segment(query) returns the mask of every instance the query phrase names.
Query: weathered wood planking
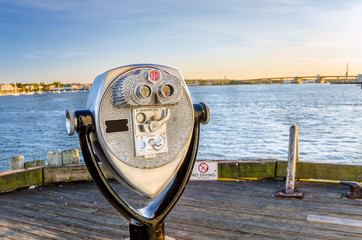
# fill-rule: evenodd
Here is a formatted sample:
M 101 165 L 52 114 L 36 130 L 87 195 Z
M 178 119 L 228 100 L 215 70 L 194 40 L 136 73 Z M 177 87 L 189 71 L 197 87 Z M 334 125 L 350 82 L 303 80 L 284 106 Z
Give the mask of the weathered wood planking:
M 166 219 L 166 234 L 177 239 L 362 239 L 362 228 L 312 222 L 307 221 L 308 216 L 312 214 L 338 218 L 346 218 L 362 221 L 362 201 L 357 201 L 341 198 L 342 194 L 349 190 L 349 187 L 336 184 L 296 182 L 296 190 L 305 192 L 305 199 L 282 199 L 273 197 L 273 193 L 284 188 L 284 181 L 244 181 L 236 182 L 214 181 L 210 182 L 198 181 L 189 183 L 187 188 L 177 205 Z M 110 205 L 99 192 L 93 183 L 89 182 L 67 184 L 56 186 L 47 186 L 31 190 L 25 189 L 0 195 L 0 238 L 16 239 L 20 238 L 31 239 L 125 239 L 128 235 L 128 224 Z M 143 205 L 143 199 L 112 180 L 113 187 L 118 191 L 127 195 L 128 200 L 134 204 Z
M 256 177 L 265 178 L 275 178 L 276 166 L 277 159 L 263 159 L 261 160 L 250 160 L 230 161 L 218 160 L 218 174 L 219 178 L 247 178 L 245 177 L 254 178 L 258 178 Z
M 85 164 L 77 164 L 75 165 L 38 167 L 4 172 L 0 173 L 0 193 L 28 187 L 34 185 L 44 185 L 58 183 L 80 181 L 92 181 Z M 265 159 L 261 160 L 242 160 L 236 161 L 218 160 L 218 171 L 219 179 L 232 178 L 236 179 L 245 178 L 275 178 L 286 177 L 286 169 L 287 165 L 285 161 L 279 161 L 275 159 Z M 356 165 L 328 164 L 304 162 L 297 162 L 296 167 L 296 178 L 303 178 L 307 179 L 311 178 L 318 179 L 354 181 L 362 182 L 362 165 Z M 106 172 L 102 165 L 100 165 L 109 180 L 113 178 L 110 174 Z
M 323 163 L 301 162 L 297 162 L 296 167 L 296 178 L 303 179 L 323 179 L 332 180 L 349 181 L 353 181 L 362 182 L 362 165 L 347 165 L 339 164 Z M 283 161 L 278 161 L 276 168 L 276 177 L 286 177 L 287 162 Z
M 362 220 L 351 219 L 347 218 L 341 218 L 325 216 L 311 214 L 309 215 L 308 216 L 307 221 L 314 222 L 324 223 L 329 224 L 335 224 L 349 226 L 354 227 L 358 227 L 362 228 Z
M 32 168 L 15 170 L 4 172 L 0 172 L 0 193 L 16 189 L 21 188 L 27 187 L 33 185 L 38 185 L 43 183 L 43 167 L 30 167 Z
M 74 165 L 60 166 L 48 166 L 44 168 L 44 184 L 60 183 L 64 182 L 85 181 L 92 181 L 92 179 L 88 171 L 87 167 L 83 164 L 72 164 Z M 113 178 L 105 169 L 102 164 L 100 165 L 107 178 L 109 179 Z

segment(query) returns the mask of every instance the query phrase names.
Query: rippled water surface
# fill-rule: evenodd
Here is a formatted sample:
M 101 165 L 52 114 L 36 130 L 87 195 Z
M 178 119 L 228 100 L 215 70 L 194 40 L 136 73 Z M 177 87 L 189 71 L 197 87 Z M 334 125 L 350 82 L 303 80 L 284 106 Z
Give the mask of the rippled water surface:
M 325 162 L 355 164 L 362 164 L 362 90 L 354 85 L 335 85 L 313 84 L 291 85 L 248 85 L 193 87 L 189 88 L 194 102 L 202 101 L 208 103 L 212 112 L 212 118 L 209 124 L 202 127 L 198 159 L 234 159 L 276 158 L 284 160 L 287 158 L 289 127 L 296 124 L 299 128 L 300 154 L 301 161 Z M 0 171 L 10 170 L 10 156 L 24 155 L 25 161 L 46 159 L 48 151 L 64 150 L 79 147 L 77 136 L 68 137 L 65 130 L 65 109 L 84 109 L 88 92 L 69 92 L 57 94 L 49 93 L 40 95 L 24 96 L 0 96 Z

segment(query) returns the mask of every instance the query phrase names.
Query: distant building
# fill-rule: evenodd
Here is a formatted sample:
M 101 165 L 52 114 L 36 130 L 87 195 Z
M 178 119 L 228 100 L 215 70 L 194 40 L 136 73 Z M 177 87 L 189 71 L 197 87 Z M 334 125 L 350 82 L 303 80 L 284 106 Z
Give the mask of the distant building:
M 91 85 L 93 84 L 83 84 L 81 88 L 81 90 L 90 90 L 91 89 Z
M 24 84 L 24 87 L 27 91 L 32 90 L 34 90 L 34 86 L 30 84 L 26 84 L 25 86 Z
M 9 84 L 0 84 L 0 91 L 14 91 L 15 89 L 15 87 L 13 85 Z
M 56 85 L 47 85 L 46 88 L 47 91 L 52 91 L 55 86 Z
M 362 83 L 362 74 L 358 74 L 358 82 Z
M 86 90 L 90 90 L 91 84 L 83 84 L 75 83 L 73 84 L 69 84 L 65 86 L 64 87 L 63 89 L 67 91 L 71 91 Z
M 69 91 L 75 91 L 79 90 L 81 85 L 79 84 L 71 84 L 64 86 L 64 88 L 62 89 Z

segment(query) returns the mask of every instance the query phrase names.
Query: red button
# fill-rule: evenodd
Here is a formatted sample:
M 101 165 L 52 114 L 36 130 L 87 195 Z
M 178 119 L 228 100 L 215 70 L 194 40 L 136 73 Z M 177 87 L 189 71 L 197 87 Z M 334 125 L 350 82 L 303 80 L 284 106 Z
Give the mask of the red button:
M 154 82 L 157 82 L 155 81 L 159 80 L 160 76 L 160 73 L 156 70 L 151 70 L 149 73 L 149 80 L 150 80 Z

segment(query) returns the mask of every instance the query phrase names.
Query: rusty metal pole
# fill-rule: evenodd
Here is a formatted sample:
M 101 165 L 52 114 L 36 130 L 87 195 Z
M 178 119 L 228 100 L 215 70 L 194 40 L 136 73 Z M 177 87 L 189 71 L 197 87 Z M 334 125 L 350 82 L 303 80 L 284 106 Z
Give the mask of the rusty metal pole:
M 303 193 L 295 192 L 294 190 L 295 186 L 296 168 L 296 164 L 299 160 L 299 144 L 298 127 L 293 125 L 290 128 L 289 142 L 288 155 L 287 168 L 286 185 L 285 192 L 279 192 L 275 194 L 275 196 L 282 197 L 292 197 L 299 198 L 303 197 Z

